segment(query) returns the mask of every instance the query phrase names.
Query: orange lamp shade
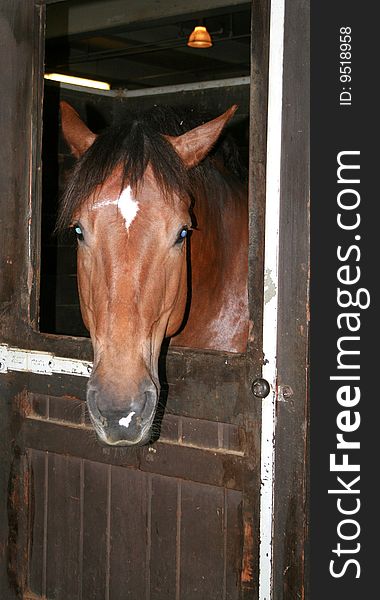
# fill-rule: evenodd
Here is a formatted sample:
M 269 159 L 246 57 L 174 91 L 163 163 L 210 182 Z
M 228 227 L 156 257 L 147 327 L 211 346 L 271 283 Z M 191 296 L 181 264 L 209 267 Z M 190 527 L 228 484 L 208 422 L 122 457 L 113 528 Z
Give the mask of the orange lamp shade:
M 187 45 L 194 48 L 207 48 L 212 46 L 212 43 L 210 35 L 207 30 L 205 26 L 196 26 L 193 31 L 190 35 L 188 40 Z

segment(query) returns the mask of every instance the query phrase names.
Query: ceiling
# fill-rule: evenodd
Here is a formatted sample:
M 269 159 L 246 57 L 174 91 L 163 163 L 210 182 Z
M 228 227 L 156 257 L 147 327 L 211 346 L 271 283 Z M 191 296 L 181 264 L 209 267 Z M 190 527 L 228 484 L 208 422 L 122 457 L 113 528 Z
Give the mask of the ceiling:
M 249 75 L 250 63 L 250 3 L 233 0 L 226 6 L 226 0 L 192 0 L 190 8 L 188 0 L 95 0 L 86 1 L 51 1 L 47 7 L 46 54 L 46 71 L 80 76 L 109 82 L 113 89 L 138 89 L 245 76 Z M 201 24 L 201 19 L 211 35 L 214 45 L 207 49 L 190 49 L 186 44 L 189 35 L 195 26 Z

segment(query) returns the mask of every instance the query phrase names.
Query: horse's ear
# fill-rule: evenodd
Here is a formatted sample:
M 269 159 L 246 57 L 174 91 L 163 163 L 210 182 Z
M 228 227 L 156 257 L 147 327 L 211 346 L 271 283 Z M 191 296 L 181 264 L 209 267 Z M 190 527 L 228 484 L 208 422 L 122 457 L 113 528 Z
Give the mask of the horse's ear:
M 188 168 L 194 167 L 204 159 L 218 139 L 224 127 L 234 114 L 238 105 L 233 105 L 224 113 L 218 117 L 195 128 L 177 137 L 171 136 L 164 136 L 173 146 Z
M 60 101 L 61 118 L 61 122 L 64 139 L 68 144 L 73 155 L 78 158 L 90 147 L 95 140 L 97 136 L 88 129 L 72 106 L 64 101 Z

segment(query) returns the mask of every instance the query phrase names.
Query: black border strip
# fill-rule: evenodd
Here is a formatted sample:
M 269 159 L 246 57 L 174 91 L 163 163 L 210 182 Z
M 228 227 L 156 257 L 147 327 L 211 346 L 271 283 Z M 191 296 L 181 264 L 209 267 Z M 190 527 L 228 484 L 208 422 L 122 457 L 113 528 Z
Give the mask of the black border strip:
M 311 543 L 311 597 L 317 600 L 371 598 L 376 596 L 376 551 L 377 501 L 375 487 L 377 468 L 377 428 L 379 420 L 377 381 L 376 317 L 374 288 L 378 275 L 377 227 L 375 209 L 378 200 L 376 139 L 379 119 L 374 84 L 377 78 L 375 63 L 378 28 L 373 4 L 342 0 L 327 2 L 313 0 L 311 15 L 311 214 L 312 218 L 311 353 Z M 358 443 L 361 447 L 338 448 L 339 434 L 347 442 Z M 360 401 L 354 404 L 355 388 L 360 389 Z M 345 461 L 350 465 L 346 468 L 332 465 L 344 465 Z M 370 293 L 371 305 L 365 308 Z M 339 173 L 340 162 L 344 165 Z

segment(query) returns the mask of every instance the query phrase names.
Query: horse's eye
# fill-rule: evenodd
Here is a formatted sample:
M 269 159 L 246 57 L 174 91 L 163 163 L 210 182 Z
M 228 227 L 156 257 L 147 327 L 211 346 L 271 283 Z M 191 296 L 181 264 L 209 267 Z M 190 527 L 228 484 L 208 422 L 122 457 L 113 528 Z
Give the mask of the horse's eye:
M 177 238 L 176 243 L 176 244 L 180 244 L 184 241 L 188 234 L 188 229 L 185 225 L 180 231 Z
M 74 228 L 76 236 L 79 241 L 83 241 L 84 239 L 84 237 L 82 229 L 80 225 L 78 224 L 76 224 Z

